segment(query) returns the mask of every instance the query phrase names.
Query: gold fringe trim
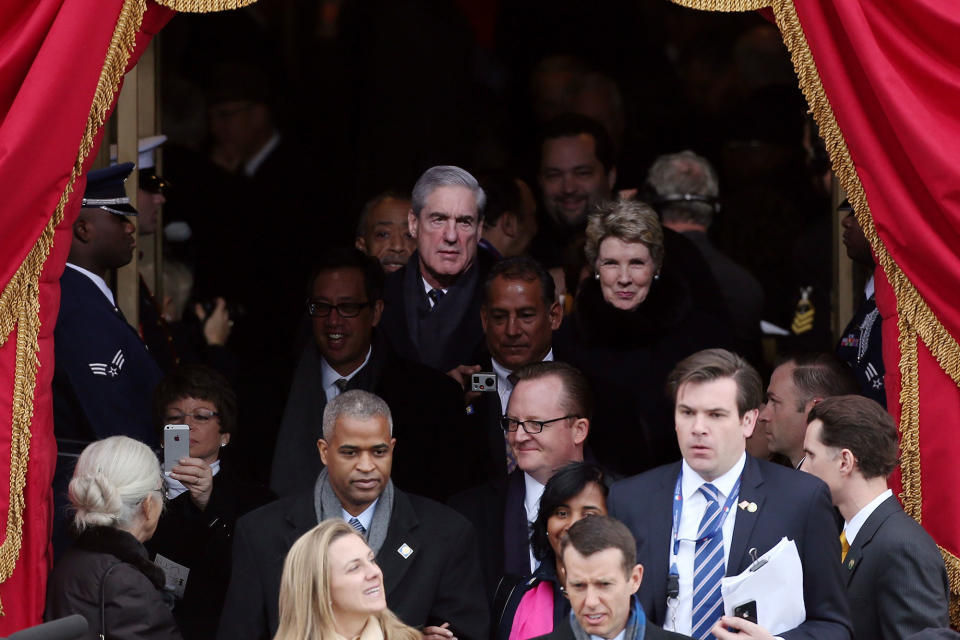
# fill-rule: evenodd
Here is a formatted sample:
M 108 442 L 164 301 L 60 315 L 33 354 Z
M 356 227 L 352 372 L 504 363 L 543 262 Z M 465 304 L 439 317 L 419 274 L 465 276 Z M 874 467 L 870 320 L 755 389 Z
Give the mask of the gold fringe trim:
M 61 222 L 76 180 L 81 174 L 84 161 L 92 149 L 97 131 L 103 126 L 133 48 L 146 8 L 146 0 L 125 0 L 109 45 L 76 159 L 67 183 L 50 220 L 26 258 L 5 288 L 0 299 L 0 346 L 4 345 L 12 332 L 15 318 L 17 332 L 15 377 L 11 425 L 10 494 L 4 542 L 0 546 L 0 582 L 5 582 L 14 573 L 22 544 L 24 497 L 30 442 L 39 348 L 38 339 L 40 326 L 39 279 L 53 244 L 55 227 Z M 5 614 L 0 602 L 0 616 Z
M 825 91 L 792 0 L 767 0 L 756 2 L 745 0 L 670 0 L 678 5 L 710 11 L 744 11 L 770 7 L 788 49 L 803 92 L 825 142 L 836 174 L 854 208 L 856 217 L 896 295 L 899 337 L 901 385 L 900 398 L 901 468 L 903 491 L 900 496 L 906 512 L 920 522 L 922 518 L 922 489 L 919 444 L 919 404 L 918 339 L 924 342 L 945 372 L 960 386 L 960 346 L 937 318 L 920 294 L 890 255 L 877 233 L 867 199 Z M 951 621 L 954 626 L 960 625 L 960 558 L 941 547 L 950 580 L 951 597 L 950 610 Z
M 62 221 L 65 209 L 87 157 L 93 148 L 97 132 L 103 127 L 127 65 L 146 10 L 146 0 L 125 0 L 112 35 L 71 174 L 51 218 L 32 249 L 0 294 L 0 346 L 4 346 L 17 327 L 15 378 L 12 400 L 9 507 L 3 541 L 0 545 L 0 584 L 9 579 L 14 572 L 22 545 L 24 498 L 30 444 L 39 349 L 38 338 L 40 326 L 39 279 L 53 244 L 55 227 Z M 209 12 L 246 6 L 257 0 L 160 0 L 162 4 L 179 11 Z M 0 615 L 5 615 L 1 601 Z
M 216 12 L 235 9 L 245 7 L 255 3 L 258 0 L 155 0 L 158 4 L 169 8 L 179 12 L 202 13 Z

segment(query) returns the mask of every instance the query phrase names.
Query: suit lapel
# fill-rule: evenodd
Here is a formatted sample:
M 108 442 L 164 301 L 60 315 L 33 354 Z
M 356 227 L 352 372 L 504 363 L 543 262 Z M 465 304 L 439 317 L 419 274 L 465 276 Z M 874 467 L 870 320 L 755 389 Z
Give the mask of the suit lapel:
M 890 496 L 879 505 L 867 519 L 859 531 L 843 562 L 845 586 L 849 586 L 855 572 L 859 565 L 865 549 L 887 518 L 900 508 L 899 504 L 894 496 Z
M 300 494 L 296 499 L 292 501 L 285 515 L 287 526 L 284 537 L 283 557 L 300 536 L 318 524 L 316 512 L 313 503 L 313 492 Z M 280 564 L 282 567 L 282 558 Z
M 762 488 L 763 480 L 759 465 L 752 456 L 747 455 L 743 473 L 740 491 L 737 503 L 733 508 L 737 510 L 726 573 L 727 576 L 737 575 L 747 568 L 752 560 L 748 553 L 748 544 L 761 513 L 766 494 Z M 747 503 L 747 508 L 739 508 L 742 503 Z M 751 510 L 752 504 L 757 506 Z
M 401 584 L 406 573 L 417 558 L 424 541 L 419 534 L 419 520 L 407 495 L 395 489 L 393 506 L 386 539 L 376 559 L 383 571 L 385 591 L 388 601 L 395 588 Z
M 673 497 L 676 480 L 680 472 L 681 464 L 677 463 L 669 466 L 660 479 L 660 488 L 655 499 L 656 503 L 651 505 L 650 513 L 663 513 L 665 517 L 654 518 L 650 517 L 646 519 L 649 532 L 641 544 L 650 546 L 650 550 L 642 556 L 647 559 L 649 566 L 645 566 L 645 574 L 650 576 L 650 586 L 653 590 L 654 619 L 661 621 L 666 620 L 666 593 L 671 545 Z

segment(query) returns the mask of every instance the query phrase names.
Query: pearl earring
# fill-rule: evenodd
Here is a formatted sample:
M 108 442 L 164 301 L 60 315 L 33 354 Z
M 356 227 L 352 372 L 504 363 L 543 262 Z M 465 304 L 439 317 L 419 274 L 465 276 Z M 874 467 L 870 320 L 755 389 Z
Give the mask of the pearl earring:
M 599 281 L 600 279 L 600 274 L 598 273 L 596 273 L 594 277 L 595 279 L 595 280 Z

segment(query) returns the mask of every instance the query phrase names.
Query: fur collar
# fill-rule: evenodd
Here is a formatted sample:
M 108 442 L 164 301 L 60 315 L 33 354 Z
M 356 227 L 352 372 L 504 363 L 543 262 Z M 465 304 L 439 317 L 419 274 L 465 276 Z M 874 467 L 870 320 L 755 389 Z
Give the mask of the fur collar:
M 86 529 L 79 535 L 74 543 L 75 548 L 88 551 L 112 555 L 121 561 L 130 564 L 146 576 L 154 585 L 158 589 L 163 589 L 165 578 L 163 571 L 150 562 L 145 548 L 134 536 L 127 532 L 113 527 L 95 526 Z
M 577 296 L 577 306 L 574 319 L 577 332 L 584 343 L 590 346 L 609 346 L 635 348 L 648 346 L 659 341 L 687 317 L 691 310 L 691 300 L 684 282 L 676 278 L 671 278 L 669 273 L 653 283 L 646 300 L 633 311 L 624 311 L 615 308 L 604 300 L 599 284 L 593 277 L 584 281 Z

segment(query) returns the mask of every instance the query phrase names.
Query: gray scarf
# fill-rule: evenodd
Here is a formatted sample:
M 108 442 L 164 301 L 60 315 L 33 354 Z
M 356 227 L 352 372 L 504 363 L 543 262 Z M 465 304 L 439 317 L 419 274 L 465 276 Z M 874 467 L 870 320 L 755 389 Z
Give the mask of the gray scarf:
M 370 527 L 367 533 L 367 541 L 374 554 L 378 554 L 386 539 L 391 516 L 394 497 L 394 488 L 391 480 L 388 480 L 386 487 L 379 498 Z M 331 518 L 342 518 L 343 506 L 334 492 L 328 478 L 328 471 L 325 467 L 320 473 L 315 484 L 314 501 L 318 522 Z

